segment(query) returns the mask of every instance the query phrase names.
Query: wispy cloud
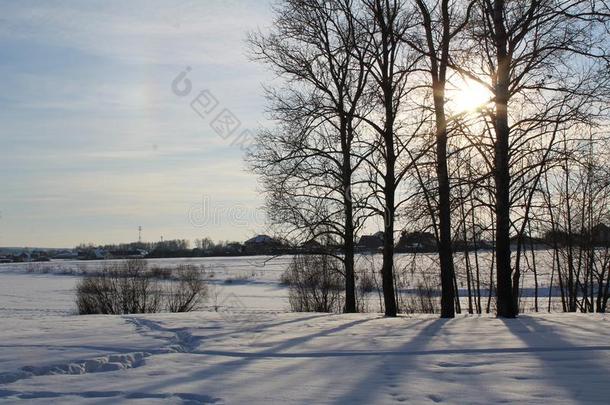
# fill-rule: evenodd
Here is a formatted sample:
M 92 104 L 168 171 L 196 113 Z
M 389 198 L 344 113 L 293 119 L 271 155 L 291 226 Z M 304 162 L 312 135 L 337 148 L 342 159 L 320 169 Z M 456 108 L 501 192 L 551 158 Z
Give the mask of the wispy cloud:
M 253 209 L 261 204 L 256 192 L 256 179 L 243 170 L 242 152 L 220 138 L 180 100 L 171 93 L 170 82 L 186 65 L 193 68 L 193 80 L 199 87 L 211 89 L 249 128 L 256 128 L 263 116 L 263 102 L 259 83 L 268 79 L 261 68 L 247 62 L 243 41 L 247 30 L 266 26 L 269 18 L 269 5 L 259 1 L 184 1 L 87 2 L 71 1 L 29 2 L 4 2 L 0 26 L 0 84 L 4 91 L 0 99 L 0 182 L 4 189 L 0 197 L 0 245 L 38 245 L 65 246 L 84 241 L 123 240 L 132 234 L 132 221 L 160 233 L 165 231 L 186 238 L 200 237 L 203 230 L 194 228 L 184 219 L 190 206 L 207 194 L 226 204 L 247 204 Z M 247 228 L 226 227 L 208 230 L 213 238 L 241 239 L 254 230 Z

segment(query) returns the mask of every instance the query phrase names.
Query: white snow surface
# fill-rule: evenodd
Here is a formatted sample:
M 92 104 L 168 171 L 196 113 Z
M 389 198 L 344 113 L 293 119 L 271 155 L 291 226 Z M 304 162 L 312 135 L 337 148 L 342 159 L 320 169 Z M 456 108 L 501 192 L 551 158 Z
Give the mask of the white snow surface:
M 0 266 L 0 403 L 79 404 L 135 403 L 148 404 L 347 404 L 440 403 L 462 404 L 517 403 L 608 403 L 610 399 L 610 325 L 605 314 L 527 314 L 513 320 L 463 315 L 447 321 L 428 315 L 401 316 L 390 320 L 378 314 L 337 315 L 287 312 L 286 290 L 277 283 L 277 274 L 265 273 L 249 259 L 242 259 L 237 275 L 231 270 L 218 273 L 216 304 L 221 308 L 215 313 L 210 302 L 207 310 L 193 313 L 113 316 L 76 316 L 73 307 L 76 276 L 31 273 L 15 266 Z

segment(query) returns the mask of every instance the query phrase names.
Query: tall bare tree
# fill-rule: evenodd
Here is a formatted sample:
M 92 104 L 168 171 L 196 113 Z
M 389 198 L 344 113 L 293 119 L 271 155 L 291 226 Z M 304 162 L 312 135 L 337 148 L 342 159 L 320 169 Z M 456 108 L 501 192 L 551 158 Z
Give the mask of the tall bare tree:
M 378 203 L 376 210 L 383 218 L 383 236 L 382 283 L 386 316 L 396 316 L 397 310 L 394 274 L 395 224 L 397 208 L 402 204 L 397 197 L 397 190 L 407 174 L 415 159 L 411 157 L 413 135 L 422 124 L 421 120 L 415 124 L 415 128 L 405 124 L 405 117 L 412 116 L 412 111 L 405 107 L 409 95 L 413 90 L 409 82 L 410 76 L 417 65 L 419 59 L 403 40 L 407 31 L 413 26 L 411 9 L 404 0 L 362 0 L 363 18 L 359 20 L 361 28 L 367 32 L 371 45 L 363 54 L 367 56 L 367 66 L 369 73 L 370 91 L 374 98 L 373 111 L 367 116 L 362 118 L 372 132 L 368 144 L 371 153 L 366 160 L 371 174 L 369 182 L 374 194 L 374 198 Z
M 492 116 L 494 141 L 493 156 L 493 172 L 495 184 L 497 308 L 497 316 L 514 317 L 518 315 L 519 268 L 514 273 L 511 267 L 511 210 L 515 201 L 512 195 L 514 162 L 520 152 L 527 149 L 528 141 L 545 131 L 538 126 L 544 127 L 559 115 L 578 120 L 593 119 L 596 104 L 601 104 L 608 89 L 608 5 L 602 1 L 567 1 L 539 0 L 530 1 L 480 0 L 478 4 L 476 16 L 473 20 L 473 47 L 481 57 L 484 72 L 469 73 L 471 78 L 491 85 L 495 106 Z M 524 106 L 529 113 L 516 120 L 514 112 L 523 111 Z M 483 74 L 491 80 L 481 80 Z
M 447 0 L 442 0 L 438 2 L 430 2 L 423 0 L 415 0 L 419 14 L 419 23 L 421 30 L 415 31 L 413 35 L 408 35 L 406 40 L 413 48 L 425 56 L 428 63 L 427 68 L 431 83 L 433 106 L 435 122 L 436 156 L 436 169 L 438 188 L 438 247 L 440 263 L 441 283 L 441 317 L 453 317 L 455 313 L 454 298 L 454 271 L 451 230 L 451 199 L 450 182 L 447 164 L 448 119 L 446 113 L 446 90 L 452 40 L 466 27 L 473 2 L 451 2 Z M 458 11 L 461 7 L 466 11 L 461 16 Z
M 353 189 L 354 173 L 360 164 L 355 152 L 356 131 L 361 121 L 355 117 L 362 114 L 362 100 L 366 86 L 368 70 L 366 66 L 369 43 L 366 32 L 359 31 L 360 25 L 355 22 L 357 9 L 351 0 L 286 0 L 277 5 L 272 33 L 251 35 L 250 42 L 254 58 L 268 65 L 288 83 L 285 88 L 268 90 L 273 118 L 281 122 L 280 131 L 262 131 L 251 159 L 257 172 L 263 176 L 270 216 L 275 222 L 290 225 L 293 231 L 306 232 L 309 238 L 325 236 L 341 241 L 345 280 L 345 312 L 356 312 L 354 257 L 355 234 L 360 225 Z

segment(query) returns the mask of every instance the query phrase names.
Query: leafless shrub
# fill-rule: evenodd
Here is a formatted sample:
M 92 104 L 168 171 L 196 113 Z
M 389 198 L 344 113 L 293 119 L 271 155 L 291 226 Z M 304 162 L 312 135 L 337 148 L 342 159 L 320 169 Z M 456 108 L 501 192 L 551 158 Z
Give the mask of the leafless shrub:
M 357 270 L 356 283 L 356 304 L 357 312 L 366 313 L 371 311 L 370 305 L 371 303 L 370 297 L 373 292 L 378 290 L 379 287 L 373 269 L 369 267 Z
M 234 275 L 227 278 L 224 281 L 225 284 L 231 284 L 235 282 L 244 282 L 249 280 L 253 278 L 255 276 L 248 273 L 241 273 Z
M 177 269 L 178 277 L 174 280 L 163 283 L 149 270 L 146 261 L 139 259 L 133 259 L 106 266 L 99 272 L 85 276 L 77 285 L 76 292 L 76 303 L 79 314 L 118 314 L 151 313 L 159 312 L 165 309 L 171 312 L 185 312 L 194 310 L 206 296 L 206 286 L 196 268 L 185 267 Z
M 76 302 L 79 315 L 91 314 L 114 314 L 118 312 L 117 304 L 118 298 L 115 284 L 111 281 L 109 273 L 104 272 L 100 275 L 94 276 L 86 276 L 77 284 L 76 291 Z
M 399 307 L 401 313 L 420 313 L 437 314 L 441 312 L 440 293 L 440 280 L 437 272 L 429 272 L 427 268 L 423 266 L 419 255 L 411 255 L 410 259 L 400 264 L 396 262 L 395 281 L 398 295 L 397 300 Z
M 367 294 L 373 292 L 377 287 L 374 277 L 369 271 L 365 271 L 360 273 L 357 281 L 357 285 L 360 293 Z
M 282 277 L 285 284 L 289 286 L 289 301 L 292 311 L 299 312 L 340 312 L 341 306 L 343 283 L 343 277 L 340 271 L 342 265 L 338 260 L 326 255 L 299 255 L 294 257 L 293 261 Z
M 280 275 L 280 279 L 279 280 L 281 285 L 283 286 L 287 286 L 287 287 L 291 286 L 293 279 L 292 274 L 293 273 L 289 271 L 285 271 Z
M 423 281 L 422 282 L 418 282 L 414 290 L 403 298 L 401 311 L 405 313 L 422 313 L 433 314 L 440 313 L 440 300 L 438 288 L 430 286 L 427 282 Z
M 201 303 L 208 295 L 207 285 L 202 278 L 199 270 L 196 266 L 190 265 L 181 265 L 175 271 L 176 281 L 169 284 L 167 288 L 166 307 L 169 312 L 189 312 L 197 309 Z
M 173 274 L 173 272 L 171 268 L 155 266 L 150 269 L 150 276 L 154 278 L 159 279 L 166 280 L 172 278 Z
M 77 284 L 77 306 L 79 314 L 121 314 L 158 312 L 161 300 L 160 287 L 157 281 L 151 277 L 147 271 L 146 261 L 138 260 L 130 260 L 119 263 L 105 266 L 99 273 L 85 277 Z

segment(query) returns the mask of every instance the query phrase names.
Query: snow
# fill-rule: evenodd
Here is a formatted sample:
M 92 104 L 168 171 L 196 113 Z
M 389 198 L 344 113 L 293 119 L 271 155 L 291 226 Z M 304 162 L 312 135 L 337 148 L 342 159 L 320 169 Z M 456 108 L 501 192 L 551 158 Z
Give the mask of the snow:
M 24 320 L 50 315 L 67 315 L 75 313 L 74 300 L 74 290 L 78 277 L 70 276 L 58 276 L 42 274 L 23 274 L 0 271 L 0 316 L 3 320 L 3 324 L 8 321 L 17 324 Z
M 75 313 L 74 292 L 77 281 L 82 274 L 96 272 L 114 261 L 60 261 L 33 263 L 0 264 L 0 317 L 34 318 L 46 315 L 69 315 Z M 188 264 L 199 266 L 207 272 L 205 276 L 211 286 L 210 297 L 207 303 L 209 309 L 219 306 L 235 306 L 241 308 L 251 308 L 286 311 L 288 308 L 287 291 L 279 282 L 280 276 L 290 261 L 290 257 L 271 258 L 267 256 L 249 257 L 199 258 L 173 259 L 153 259 L 148 261 L 150 267 L 175 268 L 181 265 Z
M 456 404 L 521 403 L 608 403 L 610 380 L 610 326 L 604 314 L 528 314 L 511 321 L 487 316 L 460 316 L 452 320 L 440 320 L 434 316 L 418 315 L 387 319 L 378 314 L 337 315 L 287 312 L 286 290 L 276 282 L 284 264 L 268 264 L 269 273 L 250 259 L 234 259 L 225 270 L 216 271 L 216 313 L 210 301 L 206 310 L 192 313 L 113 316 L 74 316 L 73 291 L 77 276 L 27 272 L 17 267 L 0 267 L 0 403 L 86 403 L 254 404 L 273 403 L 290 404 L 451 403 Z

